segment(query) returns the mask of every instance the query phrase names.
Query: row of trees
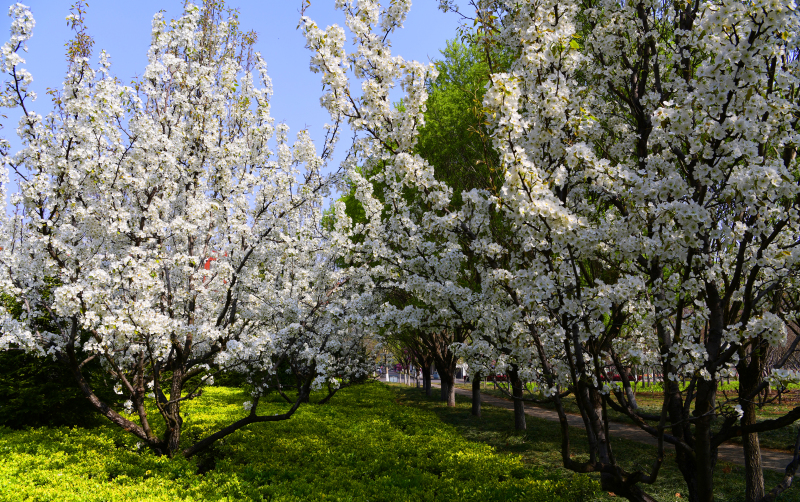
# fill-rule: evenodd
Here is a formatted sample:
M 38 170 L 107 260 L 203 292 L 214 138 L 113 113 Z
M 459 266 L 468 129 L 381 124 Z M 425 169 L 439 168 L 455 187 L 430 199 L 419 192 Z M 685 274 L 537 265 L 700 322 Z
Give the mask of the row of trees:
M 346 120 L 358 134 L 348 166 L 353 197 L 360 202 L 359 218 L 351 218 L 346 200 L 337 205 L 337 229 L 353 232 L 348 260 L 355 264 L 370 263 L 375 280 L 396 294 L 373 320 L 423 342 L 438 338 L 485 375 L 493 362 L 502 361 L 512 381 L 516 401 L 522 400 L 523 382 L 535 382 L 555 405 L 561 418 L 563 465 L 577 472 L 599 472 L 604 488 L 633 500 L 652 500 L 644 486 L 656 481 L 666 444 L 672 445 L 691 500 L 711 501 L 718 445 L 736 435 L 744 438 L 748 500 L 772 500 L 790 485 L 798 465 L 798 455 L 787 468 L 784 481 L 767 494 L 763 481 L 757 433 L 788 425 L 800 416 L 800 408 L 774 419 L 755 422 L 756 397 L 769 385 L 781 387 L 798 380 L 798 373 L 786 367 L 797 340 L 764 372 L 770 349 L 787 345 L 787 329 L 796 323 L 798 223 L 798 17 L 794 3 L 722 1 L 693 2 L 475 1 L 473 42 L 489 71 L 472 141 L 456 155 L 446 150 L 431 151 L 425 131 L 439 120 L 437 102 L 428 100 L 438 69 L 394 57 L 386 40 L 405 18 L 399 2 L 382 10 L 377 1 L 344 5 L 356 47 L 348 54 L 342 27 L 321 28 L 304 18 L 305 32 L 327 92 L 322 101 L 335 120 Z M 616 462 L 609 436 L 607 408 L 622 412 L 659 440 L 651 468 L 629 473 Z M 641 412 L 632 398 L 625 368 L 642 364 L 658 366 L 666 377 L 662 412 L 656 416 Z M 576 397 L 592 451 L 588 462 L 573 460 L 560 388 Z M 738 392 L 721 396 L 720 380 L 738 374 Z M 388 96 L 396 84 L 405 92 L 401 104 L 393 106 Z M 363 82 L 359 95 L 345 75 L 351 68 Z M 623 376 L 622 386 L 611 384 L 608 368 Z M 444 132 L 456 147 L 461 137 Z
M 255 40 L 218 1 L 187 7 L 183 17 L 169 23 L 156 16 L 147 72 L 132 88 L 118 84 L 103 55 L 99 70 L 90 68 L 80 9 L 71 17 L 78 31 L 64 88 L 53 94 L 54 111 L 44 118 L 29 110 L 29 78 L 19 54 L 34 25 L 28 9 L 15 5 L 11 40 L 3 50 L 4 105 L 22 108 L 21 151 L 4 156 L 20 188 L 10 199 L 17 212 L 3 217 L 0 291 L 21 308 L 3 312 L 0 349 L 13 346 L 53 356 L 64 363 L 98 411 L 161 453 L 191 455 L 250 422 L 288 419 L 316 387 L 333 391 L 371 372 L 368 338 L 401 345 L 423 369 L 434 363 L 443 379 L 442 396 L 454 404 L 453 373 L 459 356 L 478 374 L 508 373 L 520 421 L 526 383 L 535 383 L 561 416 L 563 466 L 578 472 L 600 472 L 603 488 L 634 501 L 652 501 L 645 488 L 656 481 L 669 443 L 693 501 L 711 502 L 718 445 L 735 436 L 744 437 L 748 501 L 773 500 L 791 484 L 800 461 L 800 445 L 782 483 L 766 492 L 757 433 L 788 425 L 800 417 L 800 407 L 772 420 L 756 422 L 756 398 L 765 388 L 800 381 L 800 374 L 788 366 L 798 338 L 764 371 L 773 348 L 787 346 L 787 330 L 797 325 L 800 181 L 797 169 L 800 17 L 793 2 L 722 0 L 687 2 L 572 0 L 473 0 L 474 17 L 447 0 L 439 3 L 475 27 L 445 51 L 445 63 L 426 65 L 392 55 L 390 37 L 404 22 L 411 2 L 339 2 L 354 48 L 339 25 L 322 29 L 304 15 L 300 21 L 333 123 L 320 156 L 304 131 L 291 146 L 285 128 L 269 118 L 269 83 L 263 62 L 251 49 Z M 196 398 L 217 372 L 238 371 L 250 379 L 255 401 L 246 417 L 190 446 L 180 446 L 181 401 Z M 629 472 L 617 462 L 609 438 L 608 407 L 622 413 L 659 440 L 651 468 Z M 653 365 L 666 377 L 661 414 L 648 416 L 636 406 L 626 368 Z M 96 359 L 130 399 L 122 406 L 137 419 L 99 398 L 81 370 Z M 577 400 L 590 446 L 589 461 L 574 460 L 562 399 L 569 393 Z M 334 175 L 322 174 L 344 123 L 356 134 L 348 156 Z M 284 415 L 257 415 L 258 396 L 275 389 L 291 403 Z M 326 216 L 321 202 L 336 183 L 345 195 Z M 722 397 L 719 382 L 736 373 L 739 390 Z M 167 425 L 161 437 L 149 425 L 153 413 Z M 623 376 L 621 385 L 611 384 L 610 371 Z M 397 87 L 404 96 L 399 103 L 390 98 Z

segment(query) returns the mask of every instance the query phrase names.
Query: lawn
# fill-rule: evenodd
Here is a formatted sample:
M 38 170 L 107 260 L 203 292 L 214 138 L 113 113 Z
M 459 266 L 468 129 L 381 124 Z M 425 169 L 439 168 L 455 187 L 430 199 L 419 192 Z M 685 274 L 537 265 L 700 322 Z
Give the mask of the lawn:
M 21 430 L 0 429 L 0 501 L 30 501 L 315 500 L 543 500 L 566 501 L 595 499 L 600 487 L 594 479 L 527 462 L 518 455 L 501 452 L 477 438 L 463 438 L 457 425 L 441 421 L 437 404 L 409 402 L 405 393 L 380 384 L 370 384 L 340 392 L 327 406 L 307 405 L 288 421 L 256 425 L 225 438 L 206 453 L 192 459 L 166 459 L 141 450 L 135 438 L 107 425 L 93 428 L 45 428 Z M 211 387 L 203 398 L 190 404 L 186 426 L 186 439 L 201 437 L 218 425 L 243 415 L 242 403 L 248 398 L 238 389 Z M 264 404 L 261 413 L 277 412 L 287 405 L 276 398 Z
M 448 408 L 434 398 L 426 398 L 420 389 L 399 386 L 394 388 L 404 403 L 435 412 L 442 422 L 455 426 L 465 438 L 493 446 L 496 452 L 521 456 L 523 463 L 534 468 L 540 468 L 549 473 L 556 473 L 561 470 L 560 431 L 558 423 L 526 416 L 528 430 L 520 432 L 514 431 L 514 421 L 511 411 L 483 405 L 481 418 L 471 417 L 470 412 L 471 403 L 468 398 L 457 395 L 457 407 Z M 744 501 L 744 468 L 720 460 L 715 471 L 715 500 L 729 502 Z M 661 501 L 677 501 L 685 498 L 685 484 L 674 462 L 674 453 L 667 451 L 665 462 L 660 471 L 657 483 L 645 489 Z M 632 470 L 638 467 L 649 468 L 654 458 L 654 448 L 643 444 L 612 437 L 612 444 L 616 457 L 625 468 Z M 571 427 L 571 437 L 575 459 L 588 458 L 586 434 L 580 429 Z M 800 487 L 795 485 L 777 500 L 781 502 L 800 502 Z M 765 473 L 767 489 L 774 487 L 782 479 L 782 474 L 770 471 Z M 595 500 L 621 500 L 602 492 Z

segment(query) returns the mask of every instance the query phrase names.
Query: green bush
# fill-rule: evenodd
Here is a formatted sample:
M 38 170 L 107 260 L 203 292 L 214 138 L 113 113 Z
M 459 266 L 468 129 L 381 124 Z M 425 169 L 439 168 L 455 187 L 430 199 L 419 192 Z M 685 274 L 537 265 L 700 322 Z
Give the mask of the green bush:
M 14 428 L 43 426 L 76 425 L 85 427 L 97 425 L 102 419 L 79 388 L 72 375 L 62 364 L 45 357 L 40 357 L 17 350 L 0 351 L 0 425 Z M 99 376 L 102 372 L 97 363 L 84 366 L 84 375 L 90 382 L 99 396 L 108 402 L 113 402 L 117 397 L 109 387 Z
M 399 404 L 392 390 L 375 383 L 341 391 L 328 406 L 303 406 L 290 421 L 258 424 L 227 437 L 203 455 L 189 460 L 181 458 L 170 460 L 139 449 L 136 439 L 108 426 L 91 429 L 48 428 L 20 431 L 0 430 L 0 500 L 74 501 L 259 500 L 289 501 L 294 500 L 522 500 L 565 501 L 590 500 L 600 490 L 597 482 L 587 476 L 556 476 L 523 464 L 518 456 L 497 454 L 490 446 L 465 440 L 454 427 L 444 424 L 432 412 Z M 242 402 L 248 397 L 238 389 L 209 388 L 204 398 L 187 404 L 186 441 L 206 435 L 221 424 L 243 416 Z M 275 413 L 287 407 L 277 398 L 260 405 L 259 413 Z
M 85 427 L 98 424 L 101 419 L 77 385 L 73 376 L 66 367 L 50 358 L 27 353 L 13 347 L 8 350 L 0 350 L 0 426 L 16 428 L 41 426 L 78 425 Z M 83 369 L 84 376 L 100 398 L 111 404 L 117 397 L 101 376 L 103 372 L 98 361 L 94 360 L 86 364 Z M 12 315 L 18 319 L 24 315 L 21 303 L 6 295 L 0 295 L 0 304 Z M 46 317 L 36 318 L 34 325 L 39 329 L 50 331 L 55 330 Z

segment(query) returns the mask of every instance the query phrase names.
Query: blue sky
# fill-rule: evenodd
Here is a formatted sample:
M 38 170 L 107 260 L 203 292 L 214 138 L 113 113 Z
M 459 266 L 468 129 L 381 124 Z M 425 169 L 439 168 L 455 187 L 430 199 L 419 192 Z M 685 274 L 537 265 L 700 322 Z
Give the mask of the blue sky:
M 226 5 L 239 9 L 242 28 L 256 30 L 259 36 L 257 47 L 267 62 L 274 89 L 271 114 L 279 122 L 287 122 L 293 132 L 308 127 L 320 149 L 324 123 L 329 122 L 329 116 L 319 105 L 320 75 L 309 72 L 310 52 L 305 48 L 303 35 L 297 28 L 301 0 L 228 0 Z M 89 0 L 86 21 L 88 32 L 95 40 L 93 61 L 102 49 L 111 55 L 113 73 L 125 83 L 142 73 L 146 63 L 152 17 L 159 9 L 165 9 L 167 19 L 181 15 L 183 2 L 178 0 L 122 2 L 118 0 Z M 33 89 L 40 95 L 32 108 L 43 116 L 51 109 L 46 89 L 61 86 L 65 70 L 64 43 L 73 36 L 65 20 L 73 0 L 30 0 L 24 3 L 30 6 L 37 24 L 26 55 L 27 67 L 34 77 Z M 445 14 L 438 10 L 438 0 L 416 0 L 404 28 L 392 38 L 394 54 L 425 62 L 437 58 L 447 39 L 454 38 L 459 19 L 453 14 Z M 306 13 L 322 27 L 334 24 L 344 25 L 344 17 L 333 8 L 334 0 L 312 0 Z M 3 134 L 15 144 L 13 137 L 19 115 L 12 111 L 4 122 Z M 347 145 L 344 134 L 337 150 L 337 158 L 342 158 Z M 8 17 L 2 29 L 6 31 L 11 22 Z M 0 36 L 5 41 L 8 32 Z

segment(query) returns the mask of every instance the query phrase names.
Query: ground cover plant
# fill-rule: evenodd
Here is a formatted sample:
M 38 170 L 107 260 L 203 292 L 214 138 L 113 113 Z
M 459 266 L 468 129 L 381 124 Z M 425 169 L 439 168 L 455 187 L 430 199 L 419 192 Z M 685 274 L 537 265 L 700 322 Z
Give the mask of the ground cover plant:
M 599 483 L 587 476 L 574 475 L 545 464 L 532 465 L 511 451 L 498 452 L 479 437 L 464 438 L 454 425 L 443 422 L 431 406 L 408 398 L 404 392 L 378 383 L 342 390 L 328 406 L 307 406 L 299 409 L 292 421 L 256 425 L 234 433 L 193 459 L 159 457 L 143 448 L 138 440 L 113 427 L 79 428 L 0 429 L 0 500 L 74 501 L 271 500 L 524 500 L 561 501 L 592 500 L 599 491 Z M 188 402 L 184 439 L 188 442 L 231 420 L 245 415 L 241 404 L 245 395 L 241 389 L 210 387 L 206 400 Z M 274 413 L 287 404 L 278 396 L 260 402 L 259 412 Z

